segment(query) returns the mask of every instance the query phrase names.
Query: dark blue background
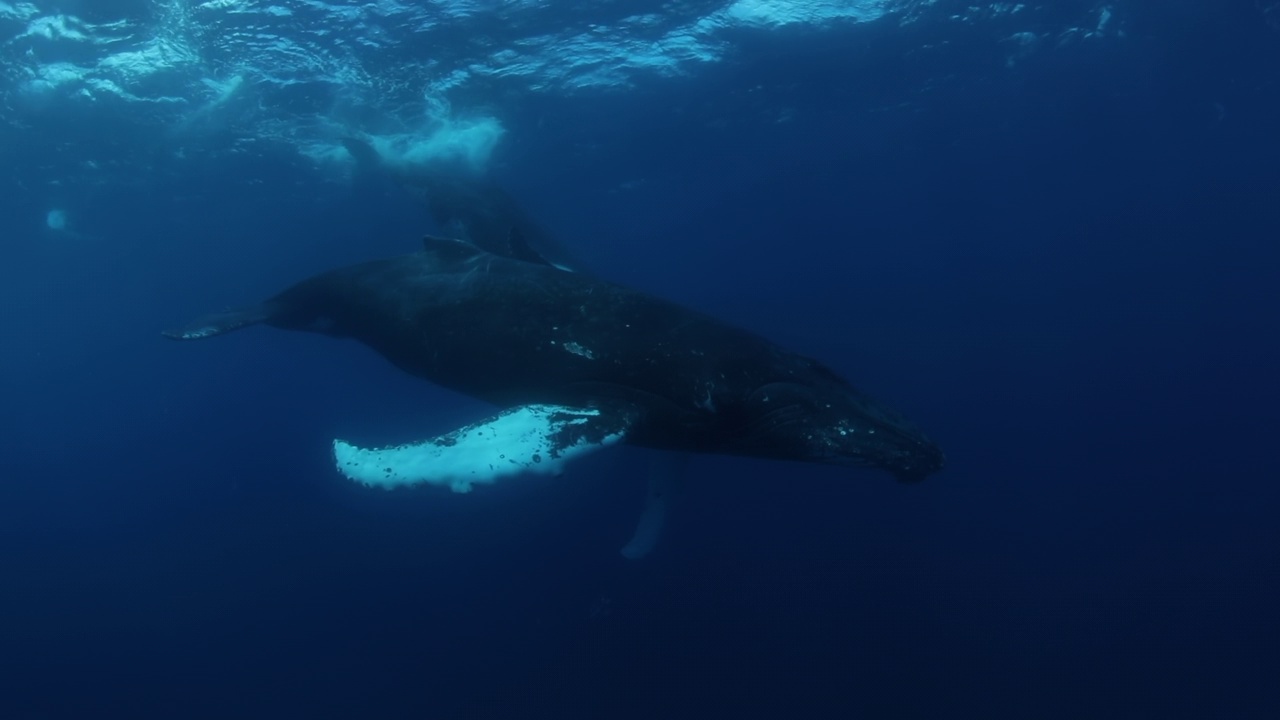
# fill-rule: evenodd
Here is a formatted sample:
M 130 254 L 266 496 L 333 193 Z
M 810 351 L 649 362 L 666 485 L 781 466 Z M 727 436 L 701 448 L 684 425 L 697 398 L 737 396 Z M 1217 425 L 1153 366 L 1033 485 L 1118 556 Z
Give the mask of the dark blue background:
M 699 457 L 658 553 L 640 564 L 619 559 L 644 492 L 639 450 L 591 458 L 557 480 L 530 480 L 458 497 L 433 492 L 376 494 L 347 484 L 332 471 L 326 445 L 334 435 L 373 442 L 413 440 L 477 418 L 486 408 L 403 376 L 361 346 L 258 329 L 191 346 L 163 342 L 157 331 L 206 310 L 258 298 L 323 268 L 414 249 L 427 213 L 392 186 L 334 186 L 284 152 L 152 162 L 149 173 L 74 191 L 80 240 L 42 228 L 45 197 L 32 190 L 76 167 L 14 150 L 2 212 L 0 436 L 4 449 L 0 504 L 0 718 L 109 717 L 747 717 L 1272 718 L 1280 711 L 1280 491 L 1276 489 L 1280 156 L 1280 38 L 1247 3 L 1133 3 L 1124 43 L 1041 52 L 1007 72 L 995 27 L 934 37 L 926 24 L 851 47 L 828 36 L 783 32 L 707 74 L 602 97 L 523 97 L 502 112 L 508 128 L 493 174 L 599 273 L 716 314 L 823 359 L 924 426 L 948 451 L 949 469 L 917 487 L 840 469 Z M 75 119 L 30 129 L 31 148 L 86 126 Z

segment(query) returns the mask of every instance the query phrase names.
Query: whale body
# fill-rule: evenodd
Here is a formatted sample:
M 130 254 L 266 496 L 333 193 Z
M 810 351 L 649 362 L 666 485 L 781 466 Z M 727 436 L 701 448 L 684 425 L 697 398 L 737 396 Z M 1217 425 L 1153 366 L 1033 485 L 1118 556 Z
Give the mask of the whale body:
M 919 481 L 944 466 L 941 450 L 910 422 L 857 389 L 820 362 L 787 350 L 756 334 L 646 293 L 544 263 L 491 253 L 463 240 L 427 237 L 420 252 L 340 268 L 311 277 L 256 305 L 204 317 L 165 335 L 178 340 L 204 339 L 256 324 L 359 340 L 407 373 L 500 407 L 498 415 L 441 437 L 393 448 L 363 449 L 335 440 L 337 469 L 359 482 L 387 487 L 423 484 L 445 485 L 457 491 L 526 472 L 556 472 L 576 455 L 618 442 L 661 450 L 733 455 L 880 469 L 901 481 Z
M 907 420 L 857 389 L 826 366 L 742 329 L 644 292 L 549 266 L 491 254 L 467 242 L 428 237 L 421 252 L 339 268 L 305 280 L 259 304 L 203 318 L 165 335 L 181 341 L 212 337 L 254 324 L 355 338 L 409 374 L 507 409 L 504 417 L 523 407 L 548 407 L 593 414 L 573 421 L 572 430 L 546 447 L 553 456 L 576 443 L 603 443 L 609 436 L 640 447 L 879 468 L 906 482 L 923 479 L 943 467 L 942 451 Z

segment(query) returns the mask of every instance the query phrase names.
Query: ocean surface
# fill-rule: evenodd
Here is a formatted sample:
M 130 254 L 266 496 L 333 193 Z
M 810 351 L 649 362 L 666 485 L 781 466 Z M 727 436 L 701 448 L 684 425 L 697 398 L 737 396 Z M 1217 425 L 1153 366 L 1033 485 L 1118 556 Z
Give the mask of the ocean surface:
M 301 0 L 0 0 L 0 720 L 271 718 L 815 718 L 1280 718 L 1280 4 L 1272 0 L 1075 0 L 982 4 L 949 0 L 379 1 Z M 909 486 L 876 471 L 706 455 L 692 457 L 656 550 L 638 562 L 620 556 L 641 511 L 649 451 L 619 446 L 570 465 L 562 476 L 521 478 L 462 495 L 432 488 L 386 492 L 356 485 L 334 470 L 333 438 L 400 444 L 441 434 L 491 414 L 494 408 L 407 375 L 359 343 L 259 327 L 200 343 L 173 343 L 160 332 L 204 313 L 256 301 L 324 269 L 413 251 L 436 227 L 424 201 L 390 171 L 443 166 L 501 186 L 590 272 L 708 313 L 820 360 L 919 424 L 947 453 L 945 470 Z M 358 136 L 385 159 L 384 173 L 364 172 L 342 142 Z

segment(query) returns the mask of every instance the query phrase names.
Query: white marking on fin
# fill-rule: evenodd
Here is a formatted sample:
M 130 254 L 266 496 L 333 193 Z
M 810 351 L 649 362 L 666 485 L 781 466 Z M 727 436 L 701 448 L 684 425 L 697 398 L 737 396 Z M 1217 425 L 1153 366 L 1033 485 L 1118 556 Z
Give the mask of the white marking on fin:
M 589 349 L 576 342 L 570 342 L 564 344 L 562 347 L 567 351 L 571 353 L 582 357 L 588 360 L 594 360 L 594 353 Z
M 475 484 L 489 484 L 523 473 L 559 475 L 567 461 L 618 442 L 623 438 L 630 423 L 630 418 L 604 415 L 598 409 L 545 405 L 528 405 L 507 410 L 483 421 L 426 441 L 379 449 L 363 449 L 340 440 L 334 440 L 334 456 L 338 470 L 347 477 L 370 487 L 392 488 L 425 484 L 445 486 L 458 493 L 469 492 Z

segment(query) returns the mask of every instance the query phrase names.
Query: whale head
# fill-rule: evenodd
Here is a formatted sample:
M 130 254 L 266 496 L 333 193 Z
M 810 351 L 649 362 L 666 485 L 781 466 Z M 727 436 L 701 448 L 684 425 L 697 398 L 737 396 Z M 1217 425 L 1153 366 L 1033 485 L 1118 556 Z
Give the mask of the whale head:
M 916 482 L 941 469 L 946 461 L 939 447 L 902 416 L 832 375 L 819 382 L 775 382 L 757 388 L 747 400 L 751 428 L 747 442 L 751 454 L 826 464 L 880 469 L 888 472 L 901 482 Z

